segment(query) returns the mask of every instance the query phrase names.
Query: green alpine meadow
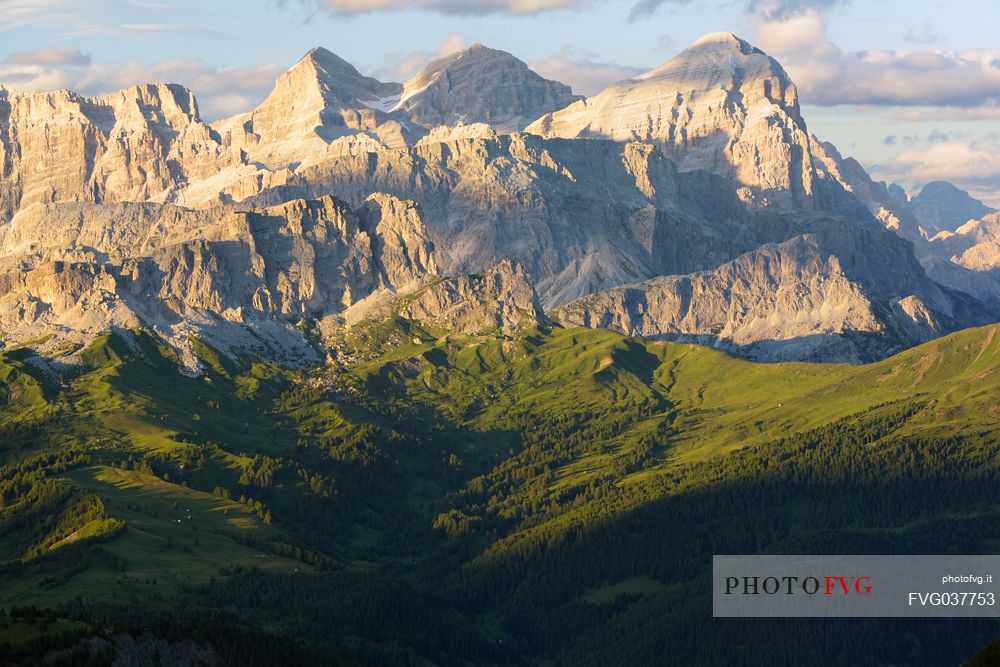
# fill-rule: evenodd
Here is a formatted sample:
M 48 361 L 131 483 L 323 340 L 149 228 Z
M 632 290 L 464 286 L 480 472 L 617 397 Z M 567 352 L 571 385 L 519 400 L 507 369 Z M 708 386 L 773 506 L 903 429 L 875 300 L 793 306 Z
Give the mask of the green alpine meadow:
M 851 619 L 834 624 L 789 619 L 705 620 L 711 605 L 709 577 L 712 553 L 988 553 L 995 550 L 1000 511 L 997 456 L 1000 326 L 966 330 L 870 365 L 758 364 L 695 345 L 629 338 L 610 332 L 545 325 L 505 334 L 462 337 L 396 317 L 338 340 L 339 350 L 364 350 L 364 359 L 293 369 L 251 359 L 227 359 L 207 345 L 191 341 L 206 372 L 197 378 L 181 374 L 172 348 L 144 331 L 114 331 L 75 353 L 83 362 L 58 379 L 37 371 L 27 347 L 5 351 L 0 361 L 3 459 L 0 540 L 4 652 L 15 661 L 85 637 L 152 633 L 163 642 L 183 637 L 233 664 L 511 664 L 543 659 L 562 664 L 652 663 L 665 651 L 687 665 L 762 661 L 779 649 L 791 663 L 820 660 L 831 650 L 857 663 L 910 650 L 947 659 L 997 634 L 993 621 L 934 621 L 917 629 L 899 620 Z

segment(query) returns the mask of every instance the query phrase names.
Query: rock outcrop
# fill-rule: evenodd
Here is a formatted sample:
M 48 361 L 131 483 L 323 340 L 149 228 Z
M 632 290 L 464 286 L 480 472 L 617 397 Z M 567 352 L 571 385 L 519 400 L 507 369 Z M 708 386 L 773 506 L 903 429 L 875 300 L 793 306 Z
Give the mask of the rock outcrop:
M 941 231 L 930 240 L 930 246 L 939 256 L 946 257 L 958 265 L 977 272 L 1000 272 L 1000 213 L 995 212 L 976 220 L 971 220 L 951 231 Z
M 543 322 L 545 318 L 530 279 L 521 267 L 508 260 L 504 260 L 484 273 L 440 279 L 404 298 L 400 313 L 404 317 L 455 331 L 469 334 L 500 330 L 509 331 Z

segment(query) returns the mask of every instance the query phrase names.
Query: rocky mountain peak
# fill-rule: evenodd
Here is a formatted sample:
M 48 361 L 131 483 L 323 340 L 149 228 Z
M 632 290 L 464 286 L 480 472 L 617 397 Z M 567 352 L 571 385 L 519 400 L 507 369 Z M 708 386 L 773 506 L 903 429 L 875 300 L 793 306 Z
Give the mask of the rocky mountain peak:
M 545 318 L 530 278 L 520 265 L 505 258 L 483 273 L 450 277 L 433 282 L 408 297 L 400 313 L 405 317 L 470 334 L 499 329 L 507 331 L 544 322 Z
M 429 127 L 462 123 L 487 123 L 501 131 L 514 131 L 522 129 L 531 121 L 545 113 L 561 108 L 579 99 L 567 85 L 545 79 L 530 69 L 527 64 L 507 52 L 476 44 L 466 50 L 435 60 L 406 82 L 397 108 L 417 123 Z
M 708 48 L 737 49 L 744 54 L 748 54 L 753 51 L 761 52 L 741 38 L 730 32 L 717 32 L 709 33 L 698 39 L 689 46 L 686 51 L 703 48 Z
M 375 129 L 384 118 L 378 116 L 383 100 L 400 95 L 401 84 L 383 82 L 363 75 L 351 64 L 324 48 L 315 48 L 279 77 L 272 91 L 260 106 L 249 113 L 217 123 L 216 128 L 235 146 L 245 151 L 253 161 L 261 163 L 270 168 L 282 168 L 322 154 L 333 140 L 346 135 Z
M 692 90 L 708 90 L 717 86 L 727 87 L 731 85 L 743 89 L 754 86 L 760 96 L 794 115 L 799 124 L 803 122 L 799 113 L 797 91 L 789 76 L 778 62 L 759 49 L 731 33 L 712 33 L 700 39 L 652 73 L 655 77 L 675 80 L 692 86 Z
M 706 35 L 693 43 L 672 59 L 638 78 L 643 79 L 661 77 L 684 80 L 697 87 L 706 88 L 723 83 L 726 76 L 758 75 L 762 73 L 779 76 L 788 81 L 788 76 L 777 62 L 769 57 L 761 50 L 731 33 L 721 32 Z M 710 77 L 722 75 L 721 80 Z
M 367 101 L 400 91 L 400 83 L 384 83 L 374 78 L 362 75 L 352 64 L 323 47 L 317 47 L 312 49 L 291 68 L 279 77 L 275 87 L 275 93 L 286 86 L 297 88 L 303 85 L 310 89 L 318 89 L 328 103 L 338 103 L 356 107 L 359 101 Z
M 193 123 L 200 122 L 200 117 L 197 100 L 193 92 L 182 85 L 163 83 L 146 83 L 135 85 L 104 97 L 100 100 L 113 109 L 117 122 L 134 121 L 151 125 L 167 125 L 175 129 L 181 129 Z
M 779 62 L 748 42 L 728 32 L 718 32 L 704 36 L 662 65 L 638 77 L 637 80 L 661 85 L 668 82 L 680 91 L 695 91 L 707 93 L 716 88 L 737 89 L 741 92 L 751 92 L 793 114 L 798 122 L 802 122 L 799 112 L 797 92 L 793 83 Z
M 613 84 L 596 96 L 540 118 L 526 130 L 543 136 L 608 138 L 620 141 L 641 141 L 656 144 L 685 171 L 702 169 L 730 178 L 741 187 L 740 196 L 749 207 L 812 208 L 814 172 L 810 155 L 810 139 L 800 112 L 796 88 L 779 63 L 745 41 L 727 33 L 715 33 L 699 40 L 662 66 L 636 78 Z

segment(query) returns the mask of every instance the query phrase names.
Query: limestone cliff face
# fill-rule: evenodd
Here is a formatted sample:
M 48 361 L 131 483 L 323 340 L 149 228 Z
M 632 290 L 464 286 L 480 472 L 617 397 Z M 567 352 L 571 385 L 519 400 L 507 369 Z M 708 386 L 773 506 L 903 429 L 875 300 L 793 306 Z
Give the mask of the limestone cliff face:
M 436 325 L 454 331 L 471 334 L 500 329 L 508 331 L 544 321 L 544 315 L 530 280 L 522 268 L 507 259 L 482 274 L 457 276 L 436 281 L 405 298 L 400 314 L 407 318 Z
M 394 108 L 418 124 L 429 127 L 462 123 L 485 123 L 502 132 L 520 131 L 529 123 L 548 112 L 557 110 L 581 98 L 572 94 L 571 89 L 563 84 L 545 79 L 534 72 L 523 62 L 508 53 L 477 44 L 466 50 L 434 61 L 405 83 L 400 100 Z
M 399 291 L 438 273 L 433 244 L 430 240 L 418 205 L 411 201 L 404 201 L 382 193 L 374 193 L 367 198 L 361 222 L 369 237 L 372 258 L 379 270 L 376 287 Z
M 21 341 L 53 336 L 53 342 L 61 342 L 64 338 L 88 340 L 114 327 L 127 328 L 139 326 L 140 320 L 118 294 L 116 278 L 108 268 L 97 262 L 95 257 L 85 255 L 61 260 L 36 259 L 29 270 L 24 270 L 24 265 L 0 258 L 0 327 L 4 341 Z
M 711 268 L 766 241 L 788 239 L 786 225 L 754 224 L 725 180 L 704 172 L 682 172 L 654 146 L 638 143 L 623 144 L 600 140 L 546 140 L 526 134 L 486 135 L 424 143 L 408 150 L 340 156 L 297 172 L 286 186 L 270 189 L 247 202 L 257 206 L 291 197 L 313 197 L 335 192 L 357 206 L 372 190 L 419 202 L 442 274 L 483 273 L 502 258 L 512 259 L 534 277 L 543 305 L 554 306 L 595 290 L 660 275 Z
M 900 202 L 898 195 L 894 195 L 886 184 L 874 181 L 854 158 L 844 158 L 830 142 L 822 142 L 813 136 L 811 143 L 812 160 L 819 182 L 824 185 L 818 189 L 820 208 L 853 219 L 862 219 L 871 216 L 888 229 L 916 244 L 922 245 L 925 239 L 917 222 L 907 204 Z
M 435 259 L 417 205 L 375 193 L 357 210 L 331 196 L 309 201 L 298 200 L 259 210 L 240 213 L 226 208 L 198 211 L 153 204 L 124 204 L 105 206 L 72 203 L 37 205 L 21 213 L 3 230 L 0 240 L 0 322 L 6 341 L 25 340 L 53 330 L 88 335 L 113 327 L 147 325 L 175 339 L 190 321 L 209 327 L 213 322 L 257 326 L 262 322 L 292 321 L 305 316 L 340 311 L 375 291 L 394 291 L 411 288 L 437 274 Z
M 877 358 L 948 332 L 956 321 L 972 317 L 987 318 L 973 303 L 956 297 L 922 275 L 922 271 L 905 244 L 887 232 L 872 229 L 862 234 L 843 234 L 844 227 L 830 220 L 829 225 L 782 243 L 762 246 L 711 271 L 679 276 L 668 276 L 589 295 L 557 309 L 553 315 L 565 324 L 614 329 L 627 334 L 709 342 L 766 361 L 798 359 L 865 361 Z
M 416 206 L 384 195 L 372 195 L 362 209 L 356 211 L 331 196 L 309 201 L 300 200 L 243 214 L 227 213 L 200 238 L 164 247 L 136 264 L 126 281 L 132 295 L 178 301 L 184 306 L 216 313 L 228 319 L 242 320 L 248 316 L 296 317 L 340 310 L 378 289 L 399 290 L 436 274 L 436 264 Z
M 176 185 L 208 177 L 223 166 L 239 161 L 239 154 L 219 144 L 212 130 L 200 121 L 194 95 L 179 85 L 139 85 L 102 98 L 84 98 L 65 90 L 48 93 L 17 93 L 0 88 L 0 198 L 0 219 L 9 219 L 14 213 L 33 204 L 60 201 L 102 202 L 154 200 Z

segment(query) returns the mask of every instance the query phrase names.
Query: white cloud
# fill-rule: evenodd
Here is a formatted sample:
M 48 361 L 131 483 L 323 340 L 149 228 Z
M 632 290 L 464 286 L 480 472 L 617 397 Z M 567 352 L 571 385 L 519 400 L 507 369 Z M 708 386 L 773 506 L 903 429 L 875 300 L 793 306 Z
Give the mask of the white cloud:
M 634 77 L 642 73 L 645 69 L 617 65 L 597 60 L 591 53 L 564 46 L 559 52 L 548 57 L 531 63 L 530 67 L 544 77 L 570 85 L 575 93 L 589 96 L 595 94 L 611 83 Z
M 809 10 L 824 11 L 838 5 L 846 4 L 849 0 L 744 0 L 746 10 L 748 14 L 768 20 L 782 19 L 797 15 Z M 689 4 L 693 0 L 638 0 L 631 10 L 630 20 L 645 18 L 653 14 L 663 5 L 671 5 Z
M 984 49 L 959 52 L 939 49 L 907 51 L 875 50 L 844 52 L 827 37 L 825 17 L 816 9 L 807 9 L 802 12 L 773 19 L 759 19 L 756 24 L 755 41 L 759 46 L 782 62 L 799 88 L 803 101 L 810 104 L 827 105 L 851 104 L 948 106 L 969 107 L 995 104 L 1000 97 L 1000 49 Z
M 465 39 L 457 33 L 453 32 L 447 36 L 438 49 L 438 57 L 443 57 L 462 50 L 465 49 L 466 45 Z
M 0 32 L 42 21 L 48 22 L 54 17 L 67 10 L 71 10 L 74 4 L 65 0 L 6 0 L 0 4 Z
M 0 0 L 0 32 L 27 26 L 55 28 L 68 30 L 65 36 L 100 33 L 112 33 L 117 36 L 130 33 L 140 34 L 155 31 L 178 30 L 196 30 L 197 26 L 152 22 L 150 18 L 176 15 L 176 6 L 168 2 L 151 2 L 147 0 L 92 0 L 86 3 L 75 0 Z
M 83 53 L 75 46 L 68 46 L 59 48 L 45 48 L 32 51 L 15 52 L 6 57 L 3 62 L 12 65 L 34 65 L 47 66 L 70 65 L 89 65 L 92 57 Z

